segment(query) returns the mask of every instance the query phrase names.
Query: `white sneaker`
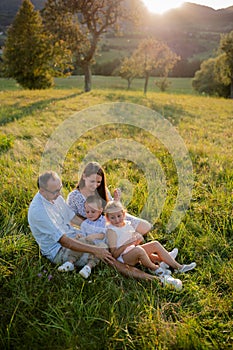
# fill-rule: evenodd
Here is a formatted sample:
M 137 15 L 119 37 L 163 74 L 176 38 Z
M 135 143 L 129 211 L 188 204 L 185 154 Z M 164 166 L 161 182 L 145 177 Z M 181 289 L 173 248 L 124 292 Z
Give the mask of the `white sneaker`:
M 64 264 L 58 267 L 58 271 L 63 272 L 73 271 L 74 269 L 74 264 L 70 262 L 65 262 Z
M 79 273 L 82 277 L 86 279 L 90 276 L 91 272 L 91 268 L 87 265 L 85 265 L 79 272 Z
M 154 271 L 151 271 L 152 273 L 158 276 L 160 276 L 171 275 L 171 271 L 167 269 L 164 269 L 160 267 Z
M 169 251 L 169 255 L 174 259 L 177 257 L 178 253 L 178 248 L 174 248 L 170 253 Z M 165 262 L 161 262 L 160 264 L 160 268 L 161 266 L 164 270 L 165 269 L 169 268 L 169 264 L 168 266 Z
M 178 248 L 174 248 L 170 253 L 169 251 L 169 255 L 174 259 L 177 257 L 178 253 Z
M 160 278 L 160 279 L 164 287 L 170 285 L 172 286 L 178 291 L 182 290 L 182 281 L 178 279 L 173 278 L 172 276 L 166 275 L 161 277 Z
M 195 268 L 196 267 L 196 263 L 194 262 L 191 263 L 187 265 L 183 264 L 181 269 L 175 270 L 176 273 L 184 273 L 189 271 Z

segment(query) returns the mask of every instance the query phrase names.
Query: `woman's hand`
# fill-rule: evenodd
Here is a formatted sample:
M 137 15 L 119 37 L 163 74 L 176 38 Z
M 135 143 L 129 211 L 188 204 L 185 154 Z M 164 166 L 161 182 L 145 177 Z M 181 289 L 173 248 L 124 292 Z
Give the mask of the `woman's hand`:
M 113 197 L 115 201 L 120 201 L 121 195 L 121 190 L 118 188 L 117 187 L 114 191 Z

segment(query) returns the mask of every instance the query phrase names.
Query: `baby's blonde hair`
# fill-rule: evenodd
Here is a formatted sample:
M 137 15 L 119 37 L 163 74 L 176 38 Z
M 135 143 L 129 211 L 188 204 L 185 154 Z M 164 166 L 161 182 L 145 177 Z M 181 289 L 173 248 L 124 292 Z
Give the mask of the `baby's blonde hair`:
M 124 211 L 125 213 L 125 209 L 120 201 L 115 201 L 115 200 L 113 201 L 109 201 L 106 205 L 104 210 L 105 214 L 107 214 L 114 213 L 120 211 Z
M 98 209 L 103 209 L 103 204 L 100 196 L 95 195 L 91 195 L 86 198 L 86 203 L 89 204 L 90 204 L 94 203 Z

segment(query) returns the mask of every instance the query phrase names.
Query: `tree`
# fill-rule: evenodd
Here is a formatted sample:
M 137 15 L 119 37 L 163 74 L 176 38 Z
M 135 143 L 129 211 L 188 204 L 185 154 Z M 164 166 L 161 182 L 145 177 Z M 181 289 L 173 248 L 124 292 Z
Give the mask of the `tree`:
M 52 60 L 56 51 L 56 46 L 52 48 L 45 32 L 39 12 L 34 10 L 34 7 L 29 0 L 24 0 L 11 26 L 8 30 L 6 44 L 3 51 L 3 58 L 6 75 L 15 79 L 19 84 L 25 88 L 34 89 L 43 89 L 52 86 L 53 82 L 52 71 Z
M 94 62 L 94 58 L 98 48 L 98 44 L 100 39 L 109 29 L 114 30 L 120 25 L 120 19 L 126 18 L 132 20 L 136 15 L 140 1 L 136 0 L 63 0 L 48 0 L 43 11 L 43 16 L 46 26 L 57 39 L 61 39 L 65 41 L 68 48 L 72 51 L 75 64 L 79 66 L 83 69 L 85 80 L 85 92 L 91 91 L 91 75 L 92 77 L 91 67 Z
M 140 73 L 145 79 L 144 90 L 144 94 L 146 94 L 148 86 L 149 79 L 151 75 L 156 73 L 163 77 L 167 77 L 168 73 L 179 59 L 179 57 L 173 52 L 170 49 L 164 42 L 155 39 L 149 38 L 144 40 L 139 44 L 138 48 L 134 51 L 133 56 L 138 67 Z
M 127 80 L 128 86 L 127 88 L 130 89 L 132 81 L 137 77 L 141 75 L 143 73 L 140 71 L 140 67 L 137 65 L 137 61 L 135 61 L 135 57 L 131 57 L 129 58 L 127 57 L 123 59 L 120 69 L 119 74 L 122 78 Z
M 205 93 L 211 95 L 215 94 L 218 89 L 218 83 L 217 78 L 215 75 L 215 59 L 213 58 L 209 58 L 211 59 L 206 60 L 201 64 L 200 68 L 201 69 L 196 72 L 193 80 L 192 83 L 193 88 L 200 93 Z
M 229 97 L 233 98 L 233 30 L 229 33 L 221 36 L 219 48 L 219 54 L 217 57 L 207 60 L 202 63 L 199 71 L 197 71 L 192 82 L 194 89 L 200 92 L 203 92 L 214 95 L 213 94 L 225 97 Z
M 205 93 L 209 95 L 215 95 L 227 97 L 229 96 L 229 87 L 225 85 L 222 83 L 218 72 L 219 66 L 219 59 L 218 57 L 216 58 L 211 58 L 202 62 L 200 69 L 196 72 L 193 80 L 192 83 L 193 88 L 200 93 Z
M 220 65 L 221 69 L 219 71 L 220 80 L 222 81 L 224 85 L 230 85 L 231 89 L 230 95 L 232 99 L 233 97 L 233 30 L 229 33 L 221 36 L 220 45 L 220 49 L 223 53 L 218 61 Z
M 137 77 L 141 77 L 145 78 L 144 90 L 144 94 L 146 94 L 149 80 L 150 76 L 155 74 L 163 78 L 163 82 L 160 87 L 168 86 L 167 78 L 169 72 L 180 58 L 173 52 L 170 49 L 164 42 L 149 38 L 147 38 L 140 42 L 136 50 L 135 50 L 130 58 L 125 58 L 122 63 L 120 71 L 120 76 L 128 81 L 128 88 L 129 88 L 133 79 Z
M 172 83 L 168 81 L 167 77 L 163 77 L 162 79 L 156 80 L 155 79 L 155 84 L 160 90 L 164 92 L 165 91 L 166 91 L 171 84 Z

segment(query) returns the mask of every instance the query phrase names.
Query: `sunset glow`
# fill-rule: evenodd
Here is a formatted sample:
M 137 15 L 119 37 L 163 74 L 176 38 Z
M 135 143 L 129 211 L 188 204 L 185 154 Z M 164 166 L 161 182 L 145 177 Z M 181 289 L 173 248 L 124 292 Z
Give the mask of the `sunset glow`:
M 143 0 L 143 1 L 150 12 L 157 13 L 161 14 L 171 9 L 171 8 L 175 8 L 181 6 L 184 1 L 182 0 L 176 0 L 178 1 L 172 0 L 165 0 L 161 1 L 151 0 Z
M 183 1 L 185 0 L 143 0 L 143 1 L 145 5 L 148 9 L 151 12 L 159 14 L 162 14 L 171 9 L 179 7 L 185 2 L 189 2 L 199 4 L 201 5 L 210 7 L 217 10 L 217 9 L 226 8 L 232 6 L 233 6 L 233 1 L 231 0 L 201 0 L 197 1 L 193 0 L 187 1 L 189 0 Z

